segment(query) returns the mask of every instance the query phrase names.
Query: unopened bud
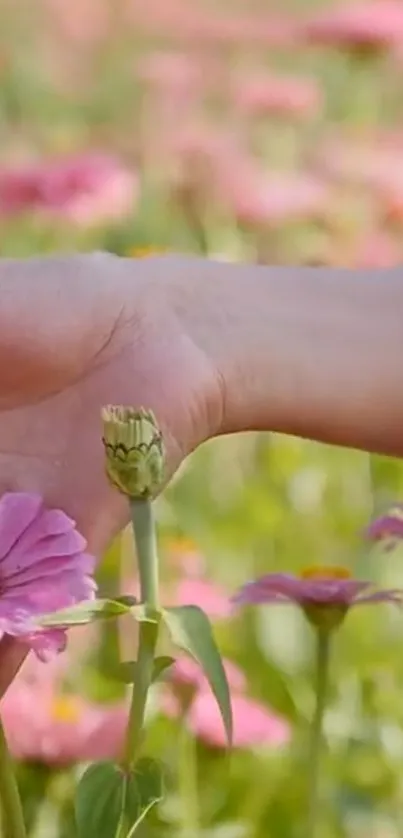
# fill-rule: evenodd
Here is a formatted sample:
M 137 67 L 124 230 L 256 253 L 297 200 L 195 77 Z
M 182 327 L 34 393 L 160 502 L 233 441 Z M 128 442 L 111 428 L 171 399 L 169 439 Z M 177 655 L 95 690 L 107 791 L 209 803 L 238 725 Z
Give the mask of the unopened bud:
M 120 406 L 107 406 L 102 409 L 101 413 L 103 424 L 103 439 L 106 455 L 106 473 L 111 483 L 123 493 L 133 498 L 146 498 L 156 493 L 163 481 L 165 453 L 162 435 L 152 411 Z

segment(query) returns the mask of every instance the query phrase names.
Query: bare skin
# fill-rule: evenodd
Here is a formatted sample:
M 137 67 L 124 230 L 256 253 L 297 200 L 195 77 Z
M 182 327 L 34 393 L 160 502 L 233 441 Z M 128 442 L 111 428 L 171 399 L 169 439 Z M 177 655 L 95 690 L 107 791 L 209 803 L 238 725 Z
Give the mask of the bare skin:
M 100 555 L 113 536 L 126 523 L 127 503 L 108 486 L 104 473 L 99 409 L 107 402 L 154 408 L 168 447 L 168 477 L 198 444 L 218 434 L 248 430 L 274 430 L 398 456 L 403 454 L 403 274 L 400 269 L 362 273 L 319 268 L 287 269 L 227 265 L 176 256 L 134 261 L 98 254 L 26 261 L 0 261 L 0 494 L 6 490 L 38 491 L 49 505 L 60 507 L 76 519 L 92 551 Z M 26 654 L 26 646 L 6 636 L 0 642 L 0 697 L 14 676 Z
M 218 434 L 253 429 L 274 430 L 400 456 L 403 452 L 403 273 L 399 270 L 360 273 L 319 268 L 288 269 L 227 265 L 176 256 L 136 261 L 100 254 L 59 258 L 0 262 L 0 490 L 40 491 L 50 505 L 60 506 L 77 520 L 93 551 L 100 553 L 126 520 L 126 504 L 108 485 L 104 475 L 99 408 L 107 402 L 140 405 L 154 408 L 168 444 L 169 474 L 202 441 Z

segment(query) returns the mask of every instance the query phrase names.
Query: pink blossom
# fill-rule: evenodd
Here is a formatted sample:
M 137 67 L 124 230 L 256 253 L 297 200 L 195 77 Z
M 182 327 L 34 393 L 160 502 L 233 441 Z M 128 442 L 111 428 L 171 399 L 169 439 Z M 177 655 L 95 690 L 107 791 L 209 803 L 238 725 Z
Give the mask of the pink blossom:
M 236 694 L 231 699 L 233 718 L 233 746 L 237 748 L 270 747 L 278 747 L 286 745 L 289 741 L 291 735 L 288 723 L 264 705 L 248 697 Z M 210 746 L 216 748 L 225 748 L 227 744 L 226 734 L 216 700 L 210 691 L 203 690 L 198 692 L 189 710 L 188 724 L 195 736 Z
M 207 680 L 200 665 L 194 659 L 183 655 L 176 660 L 169 672 L 169 679 L 172 684 L 191 686 L 198 689 L 207 689 L 208 685 Z M 229 685 L 231 689 L 240 693 L 246 689 L 246 679 L 242 670 L 230 660 L 224 659 L 223 664 Z
M 326 216 L 331 212 L 331 191 L 324 182 L 308 174 L 302 173 L 289 175 L 276 172 L 269 173 L 250 170 L 238 168 L 233 171 L 231 180 L 223 171 L 222 194 L 238 221 L 248 225 L 279 226 L 283 224 Z
M 268 747 L 279 747 L 287 744 L 291 737 L 290 727 L 287 722 L 261 703 L 237 693 L 231 696 L 233 720 L 233 747 L 239 748 Z M 226 748 L 228 744 L 223 724 L 216 701 L 210 690 L 203 688 L 196 693 L 193 701 L 189 706 L 186 718 L 186 724 L 195 736 L 209 746 L 215 748 Z M 164 713 L 171 718 L 181 718 L 183 713 L 182 706 L 179 700 L 173 694 L 164 694 L 162 708 Z
M 375 51 L 394 46 L 403 40 L 403 7 L 400 0 L 358 0 L 358 2 L 346 2 L 319 13 L 306 23 L 304 30 L 309 40 L 321 44 L 335 46 L 340 46 L 357 50 Z
M 41 659 L 45 659 L 62 650 L 66 644 L 66 632 L 62 629 L 42 631 L 34 629 L 34 620 L 42 615 L 94 597 L 96 585 L 91 575 L 95 565 L 94 557 L 85 552 L 86 542 L 76 529 L 75 524 L 62 510 L 46 509 L 39 495 L 27 493 L 6 493 L 0 500 L 0 632 L 20 639 L 27 643 Z
M 358 267 L 380 268 L 392 266 L 398 264 L 401 260 L 401 252 L 397 243 L 390 234 L 380 231 L 376 231 L 361 237 L 355 243 L 353 258 L 353 264 Z
M 202 577 L 205 571 L 205 563 L 204 556 L 194 543 L 190 539 L 178 538 L 168 542 L 166 546 L 166 552 L 168 563 L 188 577 L 193 577 L 198 578 Z
M 298 30 L 294 20 L 285 16 L 271 14 L 234 14 L 222 16 L 214 15 L 209 13 L 199 17 L 197 24 L 197 35 L 199 42 L 222 45 L 223 47 L 234 45 L 252 45 L 256 47 L 283 47 L 295 43 Z
M 177 584 L 173 599 L 174 605 L 182 605 L 191 604 L 196 605 L 203 609 L 211 619 L 224 619 L 229 617 L 231 612 L 231 607 L 228 594 L 226 590 L 215 583 L 205 579 L 197 578 L 182 578 Z
M 370 540 L 377 541 L 385 541 L 389 546 L 393 546 L 395 543 L 403 540 L 403 505 L 396 505 L 385 514 L 374 520 L 367 529 L 367 536 Z
M 0 703 L 0 715 L 5 728 L 6 736 L 11 753 L 17 759 L 28 761 L 38 761 L 51 765 L 65 765 L 76 762 L 81 762 L 118 758 L 123 746 L 127 716 L 127 709 L 124 703 L 105 705 L 89 702 L 73 694 L 62 693 L 52 679 L 35 678 L 30 682 L 20 674 L 15 680 Z
M 184 52 L 158 52 L 146 55 L 138 65 L 137 71 L 140 78 L 158 91 L 164 93 L 187 94 L 203 90 L 205 79 L 201 63 L 196 61 L 194 57 Z
M 103 0 L 69 0 L 68 4 L 66 0 L 45 0 L 47 13 L 51 16 L 47 24 L 52 23 L 67 41 L 74 45 L 88 47 L 95 44 L 99 44 L 106 37 L 111 26 L 111 18 L 108 6 Z
M 199 46 L 213 46 L 252 45 L 256 47 L 270 47 L 285 46 L 295 42 L 298 31 L 294 20 L 289 16 L 271 13 L 258 15 L 230 13 L 230 15 L 214 14 L 211 9 L 206 11 L 194 4 L 190 4 L 183 0 L 148 0 L 147 5 L 138 0 L 127 0 L 126 12 L 131 22 L 141 29 L 154 35 L 173 36 L 177 42 L 179 40 L 187 44 L 195 44 Z
M 138 180 L 136 175 L 128 171 L 113 158 L 106 155 L 93 153 L 49 162 L 44 162 L 25 168 L 0 172 L 0 213 L 7 214 L 36 211 L 81 226 L 92 226 L 119 219 L 128 215 L 132 210 L 138 195 Z
M 282 76 L 265 73 L 261 73 L 246 77 L 238 82 L 233 93 L 234 102 L 240 109 L 248 114 L 271 114 L 279 116 L 304 117 L 317 113 L 322 105 L 322 97 L 320 88 L 316 80 L 302 77 Z
M 301 577 L 284 573 L 272 573 L 244 585 L 233 598 L 234 604 L 238 606 L 258 604 L 291 604 L 300 606 L 313 624 L 334 628 L 340 623 L 349 609 L 353 606 L 379 602 L 395 603 L 401 605 L 403 601 L 403 590 L 376 590 L 371 582 L 353 579 L 346 568 L 314 567 L 304 571 Z
M 367 142 L 359 141 L 341 137 L 337 137 L 329 140 L 322 145 L 317 156 L 317 164 L 326 176 L 334 179 L 355 185 L 361 185 L 374 190 L 378 193 L 390 185 L 399 173 L 402 154 L 402 145 L 398 146 L 397 143 L 385 142 L 376 145 L 373 141 Z

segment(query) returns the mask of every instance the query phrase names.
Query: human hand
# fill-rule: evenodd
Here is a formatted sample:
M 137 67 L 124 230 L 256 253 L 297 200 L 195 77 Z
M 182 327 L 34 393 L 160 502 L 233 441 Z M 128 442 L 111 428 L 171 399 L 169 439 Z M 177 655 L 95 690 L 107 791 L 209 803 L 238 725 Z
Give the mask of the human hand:
M 154 410 L 167 446 L 167 478 L 171 475 L 190 451 L 199 443 L 218 432 L 220 409 L 220 379 L 212 361 L 186 330 L 171 304 L 169 276 L 174 275 L 175 260 L 168 257 L 170 271 L 160 269 L 167 259 L 125 260 L 106 254 L 5 262 L 1 265 L 0 284 L 2 304 L 0 314 L 0 491 L 37 491 L 43 495 L 47 504 L 61 508 L 77 520 L 79 528 L 88 539 L 91 550 L 99 554 L 118 530 L 126 523 L 127 504 L 109 485 L 104 474 L 104 455 L 101 437 L 100 408 L 107 403 L 143 406 Z

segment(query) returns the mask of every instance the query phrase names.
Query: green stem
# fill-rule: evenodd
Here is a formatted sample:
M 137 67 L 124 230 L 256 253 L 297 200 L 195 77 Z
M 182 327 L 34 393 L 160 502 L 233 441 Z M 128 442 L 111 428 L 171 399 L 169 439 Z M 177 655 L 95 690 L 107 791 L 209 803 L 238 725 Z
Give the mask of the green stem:
M 316 706 L 311 728 L 310 740 L 309 775 L 309 798 L 307 838 L 315 838 L 319 835 L 320 793 L 320 767 L 323 739 L 323 723 L 326 704 L 329 667 L 330 631 L 317 629 L 316 683 Z
M 141 622 L 139 628 L 139 637 L 137 663 L 127 733 L 126 745 L 124 759 L 124 766 L 128 768 L 134 764 L 142 743 L 145 712 L 148 691 L 152 681 L 154 659 L 158 633 L 158 623 Z M 149 499 L 131 501 L 132 520 L 138 560 L 141 602 L 153 610 L 158 611 L 159 605 L 158 562 L 152 504 Z
M 198 793 L 197 788 L 198 783 L 197 772 L 197 762 L 195 750 L 195 742 L 185 722 L 183 722 L 181 731 L 180 752 L 180 764 L 179 768 L 180 774 L 181 798 L 181 832 L 182 838 L 198 838 L 200 830 L 199 823 Z
M 0 794 L 1 820 L 1 832 L 2 838 L 26 838 L 26 833 L 21 801 L 14 773 L 13 763 L 9 752 L 3 727 L 0 720 Z

